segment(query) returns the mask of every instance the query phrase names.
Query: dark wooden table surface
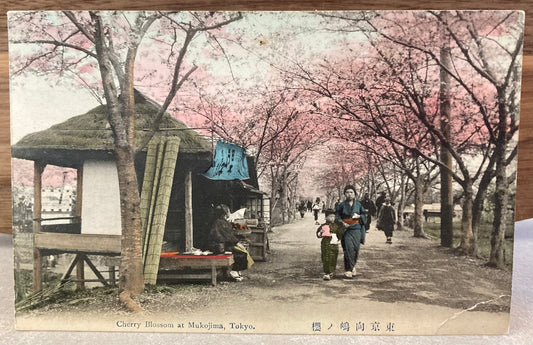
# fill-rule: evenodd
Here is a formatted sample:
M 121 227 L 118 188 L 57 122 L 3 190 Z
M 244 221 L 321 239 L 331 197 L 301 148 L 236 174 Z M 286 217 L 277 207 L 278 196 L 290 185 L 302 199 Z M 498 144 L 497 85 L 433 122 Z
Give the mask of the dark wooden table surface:
M 533 0 L 499 1 L 501 0 L 463 1 L 435 0 L 430 2 L 415 0 L 406 1 L 402 0 L 391 1 L 379 0 L 348 1 L 338 0 L 307 1 L 291 0 L 280 2 L 276 0 L 240 0 L 236 1 L 226 0 L 156 0 L 152 1 L 130 0 L 119 0 L 115 1 L 93 0 L 80 1 L 54 0 L 21 1 L 3 0 L 0 5 L 0 232 L 11 233 L 10 150 L 8 72 L 7 21 L 6 12 L 13 10 L 56 10 L 63 9 L 80 10 L 97 9 L 120 10 L 147 10 L 151 9 L 170 10 L 189 9 L 210 10 L 328 10 L 349 9 L 353 10 L 364 9 L 372 10 L 381 9 L 449 9 L 513 9 L 526 11 L 526 33 L 525 38 L 520 133 L 519 146 L 518 182 L 516 204 L 516 213 L 517 221 L 533 217 L 533 66 Z

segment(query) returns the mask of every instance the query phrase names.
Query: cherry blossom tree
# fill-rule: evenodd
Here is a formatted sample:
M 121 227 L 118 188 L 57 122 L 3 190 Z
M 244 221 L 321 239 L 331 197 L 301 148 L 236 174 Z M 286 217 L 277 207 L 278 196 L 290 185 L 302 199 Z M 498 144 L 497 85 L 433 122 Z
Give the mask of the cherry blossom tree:
M 322 111 L 338 119 L 352 119 L 358 123 L 358 130 L 366 129 L 398 146 L 404 147 L 411 155 L 421 157 L 444 169 L 450 168 L 421 148 L 411 138 L 399 137 L 390 128 L 394 119 L 406 113 L 405 123 L 418 122 L 421 126 L 416 137 L 426 136 L 449 151 L 458 170 L 448 171 L 462 188 L 463 211 L 460 249 L 467 254 L 476 254 L 476 234 L 473 223 L 474 200 L 475 188 L 479 186 L 478 196 L 486 191 L 481 184 L 491 180 L 496 173 L 495 162 L 500 161 L 500 181 L 505 181 L 503 169 L 517 155 L 514 147 L 506 149 L 509 142 L 513 142 L 517 127 L 516 113 L 508 110 L 516 108 L 517 77 L 520 64 L 519 54 L 522 44 L 523 17 L 515 12 L 492 12 L 485 16 L 483 12 L 453 12 L 449 21 L 436 12 L 388 13 L 336 14 L 335 20 L 343 19 L 346 26 L 341 29 L 361 32 L 369 44 L 355 42 L 361 47 L 345 46 L 345 50 L 353 53 L 343 61 L 325 61 L 314 66 L 297 65 L 297 71 L 286 71 L 299 76 L 304 89 L 314 92 L 327 100 L 322 106 Z M 448 100 L 453 118 L 450 137 L 445 135 L 439 125 L 442 100 L 439 96 L 440 74 L 442 68 L 451 78 L 453 98 Z M 435 39 L 443 29 L 452 37 L 451 45 L 453 70 L 447 69 L 438 54 L 440 46 Z M 495 214 L 495 229 L 501 228 L 502 211 Z M 481 163 L 473 168 L 471 157 L 482 153 Z M 489 47 L 497 53 L 488 58 Z M 494 31 L 500 36 L 495 38 Z
M 373 155 L 379 163 L 378 167 L 386 166 L 387 162 L 401 172 L 400 177 L 400 182 L 396 193 L 391 188 L 387 188 L 391 196 L 396 195 L 398 218 L 398 228 L 401 229 L 403 225 L 401 220 L 408 196 L 412 190 L 414 197 L 413 231 L 414 237 L 420 237 L 425 238 L 423 218 L 424 195 L 433 184 L 436 177 L 435 171 L 436 165 L 418 156 L 413 156 L 403 147 L 399 147 L 391 144 L 382 138 L 373 138 L 370 140 L 362 141 L 358 141 L 358 145 L 361 146 L 361 151 L 369 155 Z M 385 181 L 389 181 L 391 174 L 383 174 Z M 409 179 L 412 183 L 405 182 L 405 178 Z M 388 180 L 385 176 L 389 176 Z
M 269 73 L 263 82 L 252 88 L 242 86 L 240 80 L 221 82 L 223 90 L 200 84 L 190 93 L 195 95 L 196 102 L 185 102 L 177 106 L 185 117 L 196 118 L 195 126 L 206 129 L 221 139 L 244 147 L 248 155 L 253 157 L 258 177 L 265 190 L 271 192 L 274 221 L 279 214 L 279 223 L 290 222 L 289 211 L 295 209 L 292 204 L 299 193 L 299 176 L 309 152 L 319 144 L 323 143 L 329 130 L 322 117 L 312 113 L 310 104 L 305 93 L 291 88 L 281 75 L 274 70 Z
M 27 12 L 15 13 L 10 19 L 11 30 L 14 44 L 32 48 L 31 52 L 25 49 L 16 50 L 14 58 L 13 74 L 23 73 L 56 74 L 63 78 L 65 74 L 77 75 L 83 84 L 93 88 L 95 94 L 102 90 L 108 110 L 108 121 L 112 129 L 119 181 L 121 208 L 122 231 L 120 281 L 121 299 L 130 309 L 140 311 L 130 296 L 142 292 L 144 288 L 142 273 L 140 201 L 134 163 L 135 152 L 148 143 L 137 143 L 135 136 L 135 111 L 134 88 L 136 84 L 154 77 L 144 66 L 153 64 L 140 64 L 138 60 L 150 60 L 160 66 L 165 65 L 171 70 L 167 77 L 159 75 L 159 82 L 166 85 L 166 95 L 159 111 L 152 121 L 151 134 L 156 132 L 162 117 L 182 86 L 197 69 L 195 64 L 188 63 L 186 57 L 194 39 L 205 33 L 213 32 L 241 18 L 241 13 L 187 12 L 65 12 Z M 160 56 L 166 57 L 165 63 L 161 63 Z M 91 77 L 82 79 L 86 74 Z
M 479 186 L 477 202 L 481 201 L 490 180 L 496 176 L 496 204 L 494 215 L 491 256 L 489 263 L 500 268 L 503 264 L 503 244 L 507 214 L 507 206 L 509 184 L 506 168 L 516 156 L 516 134 L 518 127 L 517 95 L 520 86 L 519 81 L 521 61 L 520 55 L 523 42 L 523 16 L 518 12 L 462 12 L 458 11 L 446 12 L 431 11 L 429 15 L 435 17 L 441 29 L 450 37 L 451 63 L 446 63 L 428 44 L 429 40 L 420 31 L 410 42 L 399 36 L 387 33 L 382 35 L 396 44 L 422 52 L 428 56 L 443 69 L 463 92 L 467 93 L 481 118 L 483 125 L 480 129 L 486 133 L 490 149 L 488 165 L 481 177 L 481 182 Z M 463 229 L 470 223 L 477 227 L 478 218 L 473 222 L 474 213 L 480 214 L 480 204 L 467 205 L 463 212 L 470 213 L 470 220 L 463 218 Z M 470 240 L 470 244 L 461 243 L 467 253 L 475 253 L 475 238 L 478 229 L 473 228 L 472 237 L 464 237 L 462 242 Z M 465 191 L 466 195 L 471 196 L 473 192 L 467 180 Z M 452 154 L 466 177 L 466 170 L 463 164 Z M 477 81 L 477 85 L 471 81 Z

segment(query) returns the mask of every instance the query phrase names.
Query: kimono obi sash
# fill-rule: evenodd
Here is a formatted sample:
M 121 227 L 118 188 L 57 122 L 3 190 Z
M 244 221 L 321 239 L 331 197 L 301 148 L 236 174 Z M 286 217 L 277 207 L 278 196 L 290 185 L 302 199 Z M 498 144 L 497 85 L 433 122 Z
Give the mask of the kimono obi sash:
M 345 219 L 342 219 L 342 221 L 350 225 L 358 224 L 359 223 L 359 219 L 349 218 Z

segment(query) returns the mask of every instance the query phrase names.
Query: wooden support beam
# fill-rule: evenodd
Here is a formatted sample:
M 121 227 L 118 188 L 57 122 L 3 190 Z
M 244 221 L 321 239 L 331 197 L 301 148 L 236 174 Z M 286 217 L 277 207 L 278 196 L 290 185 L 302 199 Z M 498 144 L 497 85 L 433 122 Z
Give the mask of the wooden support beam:
M 82 210 L 83 188 L 83 166 L 78 168 L 77 169 L 77 184 L 76 189 L 77 187 L 76 194 L 76 210 L 75 214 L 81 222 Z
M 104 277 L 96 267 L 91 260 L 86 256 L 83 257 L 83 258 L 87 264 L 91 269 L 96 276 L 104 286 L 108 286 L 107 280 Z
M 218 258 L 211 258 L 208 256 L 202 256 L 201 258 L 193 256 L 176 258 L 170 257 L 161 257 L 159 268 L 160 268 L 160 271 L 167 270 L 174 270 L 184 268 L 186 267 L 194 269 L 210 269 L 213 267 L 229 268 L 233 265 L 234 261 L 233 255 L 227 255 L 229 256 L 220 259 Z
M 185 179 L 185 250 L 186 252 L 190 251 L 193 247 L 193 217 L 192 194 L 192 173 L 189 169 L 186 174 Z
M 71 274 L 75 267 L 80 267 L 80 262 L 82 267 L 85 261 L 94 273 L 98 279 L 85 279 L 85 275 L 78 272 L 76 279 L 69 279 L 72 281 L 77 283 L 77 287 L 84 287 L 85 282 L 100 282 L 105 286 L 109 286 L 109 283 L 107 281 L 88 257 L 84 254 L 77 254 L 70 264 L 67 270 L 63 275 L 59 284 L 63 284 L 68 281 Z M 113 285 L 115 284 L 115 278 L 114 271 L 115 273 L 114 266 L 111 271 L 114 275 L 110 279 Z
M 116 285 L 116 271 L 115 266 L 108 266 L 109 270 L 109 279 L 112 286 Z
M 103 282 L 99 279 L 84 279 L 83 282 L 86 283 L 92 283 L 92 282 L 96 283 L 100 283 Z M 76 279 L 71 279 L 72 282 L 78 282 L 78 280 Z
M 85 287 L 84 281 L 85 277 L 84 271 L 85 267 L 84 263 L 85 255 L 79 254 L 81 255 L 77 255 L 80 257 L 77 263 L 76 268 L 76 281 L 77 289 L 84 289 Z
M 211 271 L 211 282 L 213 286 L 216 286 L 217 284 L 217 274 L 216 267 L 214 266 L 212 266 Z
M 80 224 L 82 221 L 81 217 L 82 215 L 82 211 L 83 189 L 83 165 L 82 165 L 76 169 L 77 176 L 76 193 L 76 203 L 75 216 L 79 218 Z M 80 259 L 77 263 L 76 270 L 76 281 L 77 289 L 85 289 L 85 269 L 84 260 Z
M 109 286 L 109 285 L 106 280 L 98 270 L 92 262 L 87 256 L 85 256 L 83 257 L 85 261 L 99 280 L 104 286 Z
M 39 248 L 36 247 L 35 240 L 36 235 L 40 233 L 41 229 L 42 205 L 42 175 L 45 165 L 35 160 L 34 165 L 34 188 L 33 227 L 33 292 L 38 292 L 42 290 L 42 255 Z
M 69 265 L 67 270 L 63 275 L 61 279 L 60 284 L 64 284 L 67 281 L 71 274 L 73 270 L 76 266 L 80 258 L 79 259 L 79 255 L 76 255 Z
M 41 232 L 35 235 L 35 247 L 44 250 L 50 251 L 78 253 L 83 252 L 87 254 L 97 254 L 120 255 L 121 251 L 121 235 L 79 234 L 52 233 Z

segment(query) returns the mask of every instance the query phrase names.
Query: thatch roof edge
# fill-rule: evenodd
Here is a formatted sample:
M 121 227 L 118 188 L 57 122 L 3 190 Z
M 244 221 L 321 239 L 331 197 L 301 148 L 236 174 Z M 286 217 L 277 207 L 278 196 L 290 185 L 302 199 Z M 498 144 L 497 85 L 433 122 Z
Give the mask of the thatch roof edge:
M 25 157 L 17 157 L 20 152 L 29 150 L 33 152 L 30 156 L 36 160 L 35 155 L 46 154 L 46 150 L 70 150 L 82 152 L 87 151 L 113 151 L 114 147 L 111 128 L 107 122 L 107 110 L 105 105 L 100 105 L 83 114 L 72 117 L 62 123 L 56 124 L 45 130 L 28 134 L 12 146 L 13 157 L 29 159 Z M 181 138 L 180 153 L 211 153 L 211 145 L 206 139 L 194 130 L 189 128 L 182 122 L 165 113 L 162 120 L 161 127 L 171 129 L 157 132 L 156 135 L 171 136 L 177 136 Z M 137 144 L 144 142 L 145 135 L 147 135 L 151 117 L 161 108 L 157 103 L 136 90 L 135 95 L 138 127 L 136 140 Z

